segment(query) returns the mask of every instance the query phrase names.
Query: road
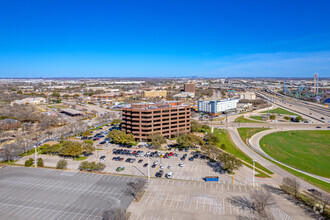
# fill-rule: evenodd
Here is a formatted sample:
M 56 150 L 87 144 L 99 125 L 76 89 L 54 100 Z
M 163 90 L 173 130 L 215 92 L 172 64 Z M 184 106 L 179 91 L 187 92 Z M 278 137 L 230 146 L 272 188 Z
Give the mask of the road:
M 249 140 L 249 144 L 254 150 L 268 158 L 282 165 L 290 168 L 304 174 L 315 178 L 326 182 L 330 183 L 330 179 L 312 174 L 295 168 L 285 164 L 277 160 L 276 160 L 265 153 L 261 148 L 259 143 L 260 143 L 261 138 L 267 135 L 275 132 L 293 130 L 310 130 L 307 128 L 291 128 L 289 129 L 275 129 L 263 131 L 259 132 L 251 137 Z
M 272 175 L 273 180 L 275 184 L 280 185 L 282 184 L 282 179 L 285 177 L 297 177 L 292 174 L 288 172 L 277 166 L 273 163 L 261 156 L 256 152 L 249 147 L 243 142 L 237 130 L 237 128 L 233 127 L 228 127 L 227 129 L 233 141 L 238 148 L 251 158 L 255 160 L 263 166 L 265 167 L 274 173 L 274 175 Z M 313 188 L 318 188 L 313 185 L 305 181 L 300 179 L 301 187 L 304 191 L 305 190 Z M 318 189 L 322 192 L 324 190 Z
M 265 99 L 269 99 L 273 104 L 277 105 L 282 108 L 295 112 L 299 114 L 303 117 L 310 120 L 317 121 L 323 123 L 329 123 L 330 119 L 330 110 L 328 107 L 300 100 L 294 99 L 296 100 L 289 99 L 286 97 L 281 96 L 277 95 L 272 95 L 268 93 L 262 92 L 258 92 L 259 95 Z

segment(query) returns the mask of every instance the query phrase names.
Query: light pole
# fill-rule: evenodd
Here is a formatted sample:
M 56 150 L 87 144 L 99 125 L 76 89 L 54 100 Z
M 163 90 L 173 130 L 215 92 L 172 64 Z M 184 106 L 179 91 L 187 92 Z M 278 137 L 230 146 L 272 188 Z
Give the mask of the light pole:
M 150 164 L 149 159 L 149 154 L 148 156 L 148 182 L 150 179 L 150 165 L 149 162 Z
M 37 167 L 37 144 L 33 147 L 35 147 L 35 167 Z
M 255 160 L 253 160 L 253 180 L 252 178 L 253 182 L 253 187 L 255 187 Z

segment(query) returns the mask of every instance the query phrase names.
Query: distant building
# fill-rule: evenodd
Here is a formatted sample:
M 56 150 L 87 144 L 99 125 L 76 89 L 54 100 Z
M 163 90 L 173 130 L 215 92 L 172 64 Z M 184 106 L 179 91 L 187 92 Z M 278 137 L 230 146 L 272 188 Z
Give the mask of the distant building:
M 76 116 L 80 116 L 84 115 L 84 112 L 73 109 L 67 108 L 63 108 L 65 109 L 61 109 L 60 113 L 62 113 L 72 117 Z
M 216 114 L 217 113 L 219 113 L 234 110 L 237 108 L 237 104 L 239 100 L 240 99 L 227 99 L 225 100 L 212 100 L 208 101 L 200 100 L 198 102 L 198 111 L 203 112 Z
M 152 90 L 150 91 L 144 91 L 144 97 L 147 98 L 162 97 L 166 97 L 167 95 L 167 91 L 165 90 Z
M 240 99 L 253 100 L 257 99 L 256 98 L 256 94 L 253 92 L 247 92 L 243 93 L 240 93 Z
M 157 103 L 148 103 L 132 104 L 130 108 L 122 108 L 122 129 L 128 133 L 132 133 L 134 136 L 134 138 L 140 141 L 147 141 L 150 134 L 155 133 L 159 133 L 168 138 L 173 137 L 181 133 L 186 133 L 190 131 L 191 123 L 191 111 L 190 106 L 181 105 L 181 102 L 161 102 Z
M 20 127 L 21 126 L 21 122 L 17 120 L 8 118 L 1 120 L 0 121 L 0 130 L 5 130 L 16 129 Z
M 194 98 L 195 97 L 195 93 L 189 92 L 184 92 L 177 94 L 173 95 L 174 98 Z
M 185 83 L 184 86 L 184 92 L 195 93 L 195 84 L 193 83 Z
M 11 102 L 11 105 L 18 104 L 18 105 L 21 104 L 41 104 L 46 103 L 46 99 L 42 97 L 37 97 L 35 98 L 27 98 L 20 100 L 16 100 Z

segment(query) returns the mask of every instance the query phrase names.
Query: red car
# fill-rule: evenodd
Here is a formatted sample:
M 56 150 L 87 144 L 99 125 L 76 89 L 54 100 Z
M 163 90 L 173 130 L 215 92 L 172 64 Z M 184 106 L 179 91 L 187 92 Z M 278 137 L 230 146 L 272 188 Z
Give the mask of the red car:
M 136 154 L 137 151 L 133 151 L 133 154 Z

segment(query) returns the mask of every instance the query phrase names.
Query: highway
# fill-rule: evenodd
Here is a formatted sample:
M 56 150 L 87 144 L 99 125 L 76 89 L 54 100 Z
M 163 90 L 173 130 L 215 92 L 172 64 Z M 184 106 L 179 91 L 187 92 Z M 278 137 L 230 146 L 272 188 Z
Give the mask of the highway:
M 330 121 L 330 110 L 328 107 L 317 104 L 295 99 L 294 101 L 291 97 L 291 99 L 288 99 L 288 97 L 282 97 L 284 96 L 279 94 L 273 95 L 268 93 L 262 92 L 257 92 L 258 95 L 263 98 L 269 100 L 276 106 L 276 105 L 287 110 L 300 114 L 302 117 L 310 120 L 319 122 L 324 123 L 329 123 Z

